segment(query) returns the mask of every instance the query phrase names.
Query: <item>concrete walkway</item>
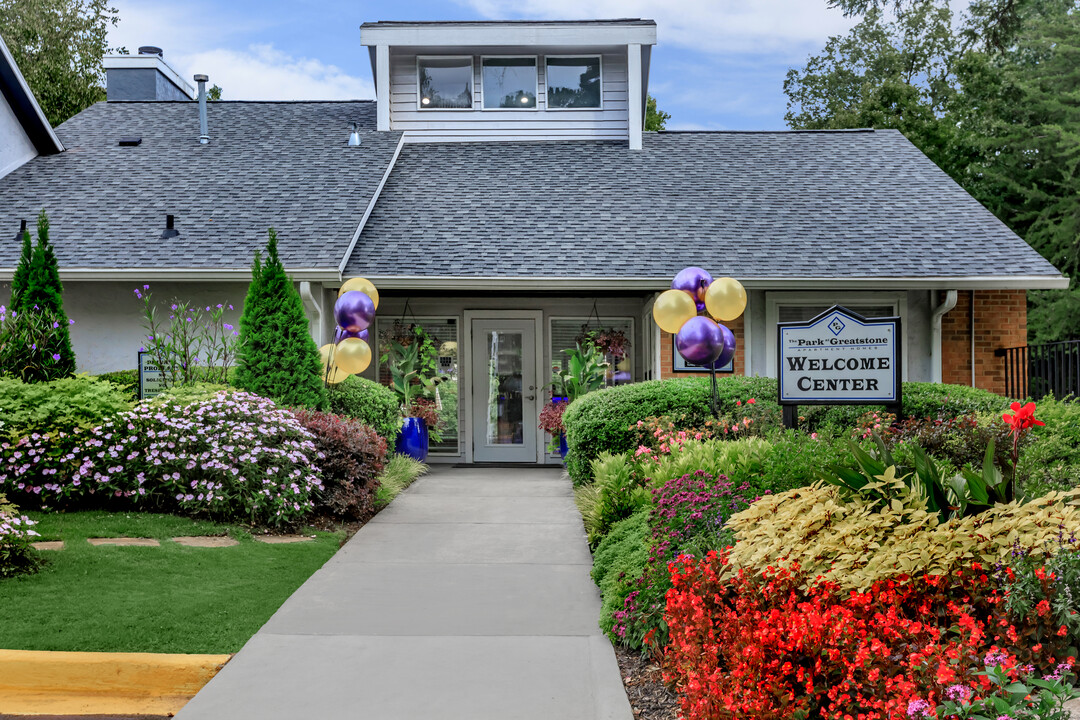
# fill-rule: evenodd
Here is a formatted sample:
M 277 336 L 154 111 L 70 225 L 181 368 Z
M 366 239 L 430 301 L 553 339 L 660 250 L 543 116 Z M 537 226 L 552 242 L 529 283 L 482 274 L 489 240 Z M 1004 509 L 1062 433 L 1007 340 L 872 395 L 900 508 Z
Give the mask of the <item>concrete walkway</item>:
M 448 469 L 436 469 L 393 501 L 287 601 L 222 671 L 178 715 L 179 720 L 353 718 L 448 720 L 462 719 L 629 720 L 632 716 L 611 645 L 598 629 L 599 595 L 589 576 L 591 561 L 568 479 L 553 469 Z

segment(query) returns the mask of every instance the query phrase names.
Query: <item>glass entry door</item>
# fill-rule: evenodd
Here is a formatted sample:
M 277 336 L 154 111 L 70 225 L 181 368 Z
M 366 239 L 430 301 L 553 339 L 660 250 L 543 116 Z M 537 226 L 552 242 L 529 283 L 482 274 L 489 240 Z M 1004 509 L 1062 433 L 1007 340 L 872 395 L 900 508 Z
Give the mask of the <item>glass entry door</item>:
M 473 461 L 478 462 L 512 462 L 533 463 L 537 462 L 537 400 L 539 393 L 536 384 L 536 321 L 532 319 L 478 319 L 472 321 L 471 373 L 472 391 Z

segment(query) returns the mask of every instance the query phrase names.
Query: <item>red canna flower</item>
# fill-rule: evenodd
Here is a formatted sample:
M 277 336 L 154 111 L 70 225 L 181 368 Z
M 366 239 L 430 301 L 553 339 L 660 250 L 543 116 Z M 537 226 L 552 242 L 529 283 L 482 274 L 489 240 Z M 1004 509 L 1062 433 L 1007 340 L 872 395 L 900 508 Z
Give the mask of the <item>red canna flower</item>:
M 1014 433 L 1036 426 L 1045 426 L 1045 422 L 1035 419 L 1034 415 L 1036 407 L 1035 402 L 1030 402 L 1023 406 L 1018 402 L 1013 402 L 1011 405 L 1012 414 L 1008 413 L 1003 414 L 1002 419 L 1011 426 Z

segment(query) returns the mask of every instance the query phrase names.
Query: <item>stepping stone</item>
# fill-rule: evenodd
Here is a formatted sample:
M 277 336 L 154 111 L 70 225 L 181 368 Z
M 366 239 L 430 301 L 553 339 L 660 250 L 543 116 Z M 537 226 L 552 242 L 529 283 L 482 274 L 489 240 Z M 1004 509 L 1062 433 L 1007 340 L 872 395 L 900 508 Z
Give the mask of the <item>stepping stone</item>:
M 119 538 L 90 538 L 86 541 L 92 545 L 97 546 L 109 545 L 114 546 L 124 546 L 155 547 L 160 546 L 160 542 L 156 539 L 152 538 L 130 538 L 123 537 Z
M 258 542 L 269 544 L 284 544 L 306 542 L 314 541 L 314 537 L 301 535 L 265 535 L 263 536 L 255 536 L 254 539 Z
M 182 536 L 172 538 L 172 541 L 180 545 L 191 547 L 212 548 L 231 547 L 239 545 L 238 541 L 228 536 Z
M 31 543 L 32 547 L 38 550 L 58 551 L 64 549 L 64 541 L 40 541 Z

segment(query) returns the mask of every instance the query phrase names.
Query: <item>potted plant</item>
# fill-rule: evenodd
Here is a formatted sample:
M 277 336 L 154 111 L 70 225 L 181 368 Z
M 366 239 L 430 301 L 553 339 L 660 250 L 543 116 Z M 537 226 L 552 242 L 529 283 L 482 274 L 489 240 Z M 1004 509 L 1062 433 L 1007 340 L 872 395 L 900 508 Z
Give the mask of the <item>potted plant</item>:
M 613 385 L 620 385 L 630 381 L 630 377 L 628 372 L 618 370 L 617 366 L 627 356 L 630 342 L 623 330 L 612 328 L 605 328 L 589 329 L 588 325 L 583 325 L 576 341 L 579 346 L 595 348 L 608 362 L 608 370 L 605 379 Z
M 427 362 L 423 351 L 430 343 L 425 343 L 421 337 L 415 337 L 416 341 L 403 344 L 400 338 L 389 339 L 387 351 L 382 358 L 389 368 L 391 379 L 390 387 L 399 397 L 403 419 L 402 428 L 395 447 L 395 451 L 421 461 L 426 461 L 430 442 L 441 442 L 439 431 L 439 410 L 435 397 L 435 389 L 440 379 L 434 374 L 434 363 Z M 430 339 L 422 329 L 417 327 L 414 332 Z
M 564 459 L 567 452 L 567 446 L 562 416 L 570 402 L 592 391 L 604 386 L 608 365 L 596 345 L 586 345 L 578 344 L 574 349 L 562 351 L 568 356 L 566 372 L 560 367 L 554 367 L 551 385 L 553 398 L 541 409 L 539 427 L 550 434 L 549 452 L 559 452 Z

